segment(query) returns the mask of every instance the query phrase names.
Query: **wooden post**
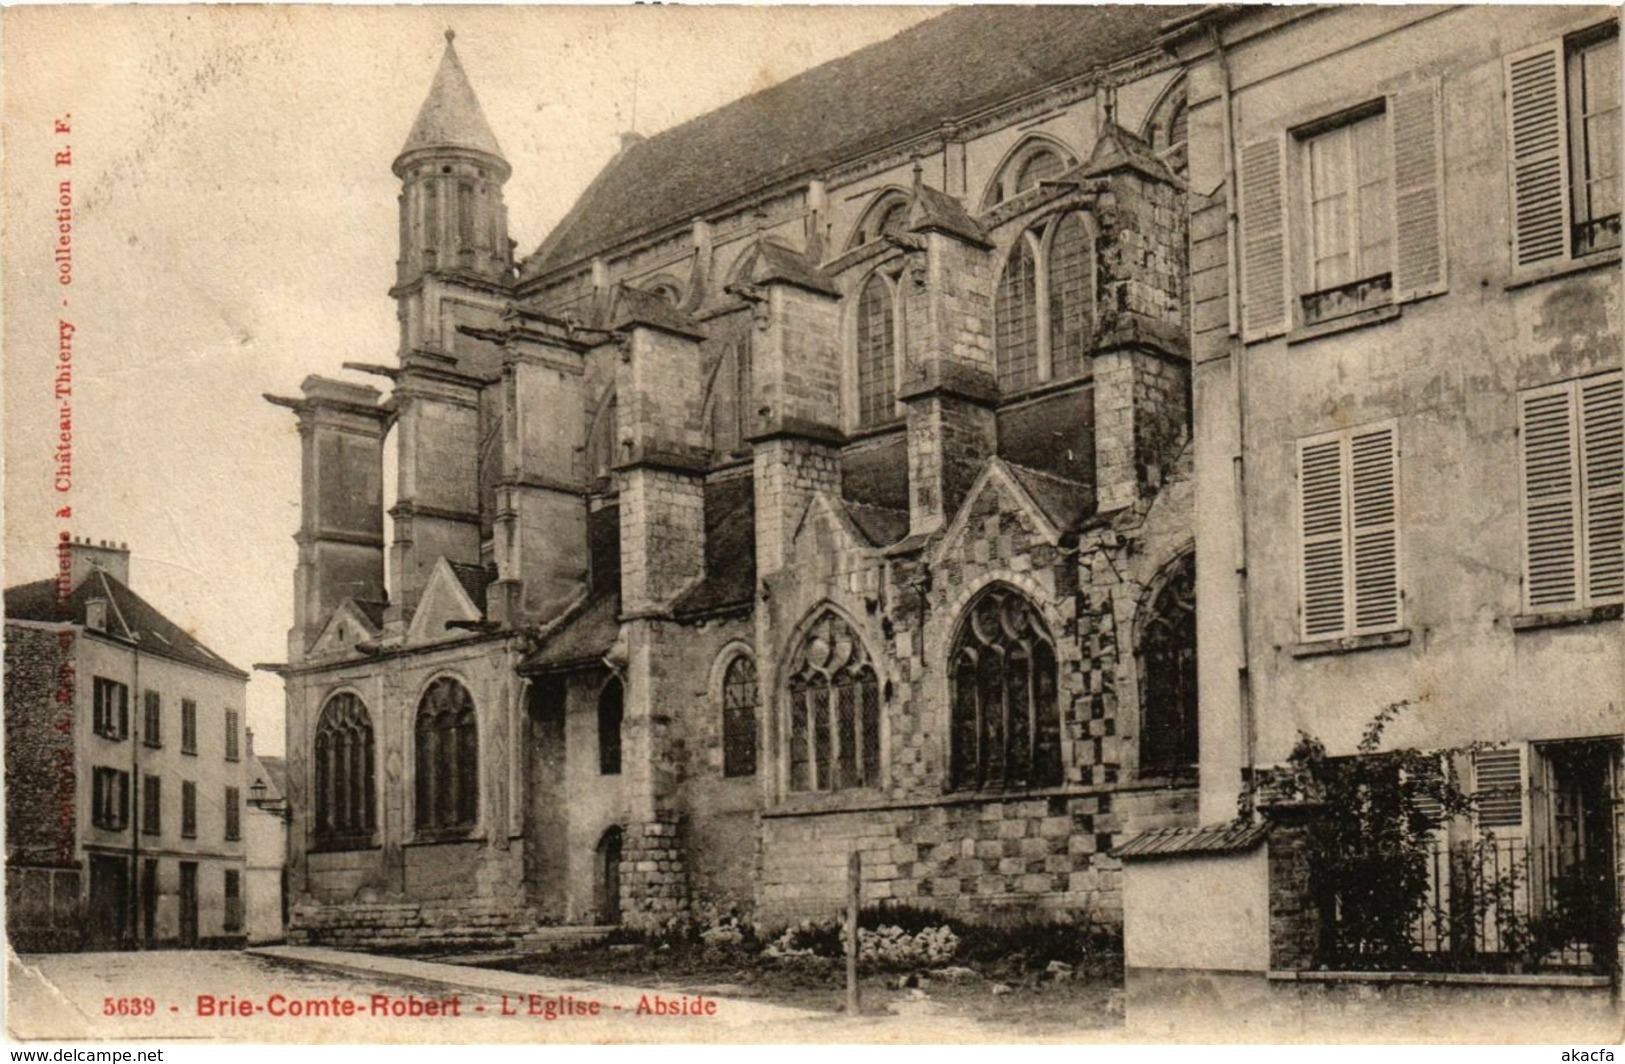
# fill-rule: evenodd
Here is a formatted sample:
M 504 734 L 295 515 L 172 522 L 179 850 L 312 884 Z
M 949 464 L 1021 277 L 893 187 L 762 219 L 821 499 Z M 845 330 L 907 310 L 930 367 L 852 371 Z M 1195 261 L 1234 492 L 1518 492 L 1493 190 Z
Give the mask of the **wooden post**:
M 850 854 L 848 866 L 847 938 L 846 947 L 847 991 L 846 1013 L 850 1018 L 860 1014 L 861 1004 L 858 977 L 859 929 L 859 912 L 861 901 L 861 853 L 855 850 Z

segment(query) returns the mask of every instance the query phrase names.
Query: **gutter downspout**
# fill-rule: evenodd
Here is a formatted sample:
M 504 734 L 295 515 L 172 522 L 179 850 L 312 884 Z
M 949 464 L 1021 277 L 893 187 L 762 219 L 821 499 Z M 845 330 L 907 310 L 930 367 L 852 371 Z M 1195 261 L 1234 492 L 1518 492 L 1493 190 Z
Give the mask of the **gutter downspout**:
M 144 946 L 145 936 L 141 921 L 143 915 L 140 865 L 140 841 L 142 818 L 142 795 L 139 760 L 141 740 L 136 734 L 138 729 L 132 727 L 130 731 L 132 772 L 131 777 L 131 829 L 132 833 L 131 850 L 130 894 L 132 911 L 130 924 L 134 948 L 140 951 Z M 129 633 L 134 657 L 132 695 L 137 711 L 144 713 L 140 684 L 140 642 L 136 633 Z M 144 728 L 144 715 L 141 719 Z
M 1249 613 L 1247 507 L 1245 457 L 1247 450 L 1247 392 L 1243 362 L 1246 347 L 1241 338 L 1240 280 L 1242 264 L 1237 184 L 1239 170 L 1231 71 L 1219 28 L 1210 23 L 1208 27 L 1220 74 L 1225 182 L 1227 245 L 1232 268 L 1227 271 L 1228 344 L 1232 386 L 1236 404 L 1237 453 L 1232 458 L 1233 490 L 1237 537 L 1235 571 L 1241 658 L 1238 668 L 1238 707 L 1244 778 L 1237 809 L 1238 819 L 1257 820 L 1253 789 L 1257 737 L 1253 706 L 1252 662 Z

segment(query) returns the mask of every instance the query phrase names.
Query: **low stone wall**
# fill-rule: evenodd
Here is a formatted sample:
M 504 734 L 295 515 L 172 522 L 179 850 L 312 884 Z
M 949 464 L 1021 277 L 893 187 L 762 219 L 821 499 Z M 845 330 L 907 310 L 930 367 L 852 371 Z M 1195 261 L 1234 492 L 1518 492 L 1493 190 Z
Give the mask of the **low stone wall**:
M 777 812 L 763 816 L 762 880 L 758 917 L 769 923 L 832 918 L 844 904 L 847 855 L 855 849 L 863 854 L 863 895 L 866 903 L 894 899 L 980 920 L 1009 921 L 1066 913 L 1116 927 L 1122 923 L 1121 864 L 1109 851 L 1139 831 L 1195 824 L 1197 795 L 1193 789 L 1117 790 L 1006 798 L 978 796 L 941 802 L 800 813 Z
M 486 947 L 517 943 L 538 931 L 536 919 L 527 909 L 477 902 L 401 902 L 351 903 L 343 905 L 301 905 L 292 907 L 288 935 L 289 944 L 369 948 L 413 946 L 420 945 Z

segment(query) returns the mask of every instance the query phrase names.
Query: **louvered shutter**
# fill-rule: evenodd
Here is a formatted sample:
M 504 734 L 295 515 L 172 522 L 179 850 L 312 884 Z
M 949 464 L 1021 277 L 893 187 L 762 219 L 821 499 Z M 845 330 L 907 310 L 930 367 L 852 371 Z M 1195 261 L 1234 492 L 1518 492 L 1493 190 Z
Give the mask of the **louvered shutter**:
M 1400 621 L 1400 593 L 1397 514 L 1397 452 L 1395 428 L 1391 426 L 1353 434 L 1350 444 L 1350 516 L 1354 599 L 1352 628 L 1356 631 L 1372 631 L 1394 627 Z
M 1239 180 L 1242 252 L 1243 318 L 1243 339 L 1252 341 L 1283 333 L 1288 325 L 1283 146 L 1280 137 L 1249 144 L 1242 149 Z
M 1523 805 L 1524 788 L 1523 753 L 1521 746 L 1477 751 L 1474 756 L 1475 794 L 1477 801 L 1477 818 L 1479 826 L 1490 828 L 1519 828 L 1525 824 Z
M 1569 194 L 1563 51 L 1561 42 L 1552 42 L 1507 57 L 1506 68 L 1510 151 L 1509 158 L 1512 207 L 1513 262 L 1517 268 L 1566 257 L 1568 247 Z
M 1394 277 L 1395 301 L 1402 302 L 1441 292 L 1446 288 L 1446 249 L 1444 223 L 1443 126 L 1438 82 L 1392 95 L 1388 101 L 1392 151 L 1395 236 Z
M 1530 608 L 1547 608 L 1577 603 L 1579 588 L 1578 512 L 1575 426 L 1571 386 L 1566 385 L 1526 393 L 1521 399 L 1521 433 L 1525 532 L 1525 599 Z
M 1345 629 L 1347 597 L 1344 450 L 1341 437 L 1301 442 L 1299 446 L 1302 624 L 1304 639 L 1311 640 L 1340 636 Z
M 1625 395 L 1619 374 L 1577 382 L 1582 452 L 1580 457 L 1584 539 L 1584 569 L 1588 602 L 1618 600 L 1625 591 L 1625 559 L 1622 555 L 1622 535 L 1625 531 L 1625 490 L 1622 484 L 1622 449 L 1625 445 Z

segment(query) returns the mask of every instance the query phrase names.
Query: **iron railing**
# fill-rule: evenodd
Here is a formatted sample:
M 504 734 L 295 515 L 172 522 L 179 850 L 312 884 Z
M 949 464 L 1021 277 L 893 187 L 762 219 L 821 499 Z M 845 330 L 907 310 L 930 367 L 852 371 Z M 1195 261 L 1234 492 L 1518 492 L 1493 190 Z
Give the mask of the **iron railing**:
M 1617 957 L 1621 919 L 1609 855 L 1535 845 L 1522 838 L 1485 837 L 1466 842 L 1433 844 L 1421 850 L 1387 856 L 1364 854 L 1340 863 L 1345 885 L 1327 891 L 1320 904 L 1324 921 L 1323 961 L 1334 967 L 1362 968 L 1387 967 L 1447 971 L 1612 971 Z

